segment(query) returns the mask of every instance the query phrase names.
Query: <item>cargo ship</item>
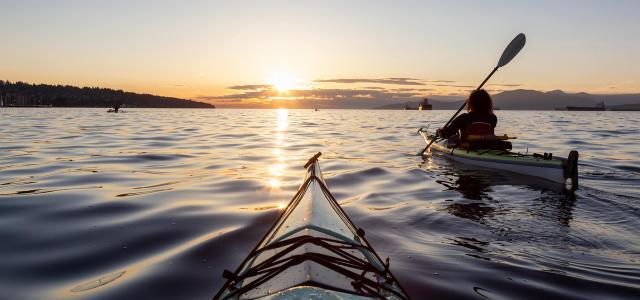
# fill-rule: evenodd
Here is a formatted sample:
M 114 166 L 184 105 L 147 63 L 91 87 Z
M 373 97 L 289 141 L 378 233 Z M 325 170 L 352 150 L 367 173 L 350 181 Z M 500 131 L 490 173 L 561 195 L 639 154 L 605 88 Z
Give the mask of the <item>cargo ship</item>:
M 424 98 L 423 102 L 419 105 L 418 110 L 432 110 L 433 108 L 432 104 L 429 104 L 428 102 L 428 98 Z

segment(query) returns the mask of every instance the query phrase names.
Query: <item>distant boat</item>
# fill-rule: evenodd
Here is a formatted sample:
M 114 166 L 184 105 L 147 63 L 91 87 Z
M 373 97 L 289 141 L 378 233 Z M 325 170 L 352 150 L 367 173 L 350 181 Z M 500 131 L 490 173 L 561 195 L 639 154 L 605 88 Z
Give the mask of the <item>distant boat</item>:
M 604 102 L 599 102 L 601 103 L 597 103 L 595 106 L 591 107 L 583 107 L 571 106 L 567 106 L 566 109 L 568 111 L 605 111 L 606 109 Z
M 428 98 L 424 98 L 422 103 L 419 105 L 418 110 L 432 110 L 433 108 L 432 104 L 429 104 L 428 102 Z

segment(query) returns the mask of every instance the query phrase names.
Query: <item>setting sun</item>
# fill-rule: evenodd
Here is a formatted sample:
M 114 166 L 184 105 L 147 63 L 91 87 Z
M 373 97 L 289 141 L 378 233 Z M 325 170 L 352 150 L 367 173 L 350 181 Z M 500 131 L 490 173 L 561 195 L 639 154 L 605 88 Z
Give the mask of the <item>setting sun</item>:
M 273 74 L 267 82 L 272 85 L 278 92 L 282 93 L 286 93 L 293 89 L 297 88 L 298 83 L 299 84 L 300 80 L 290 73 L 286 72 L 278 72 L 280 73 Z

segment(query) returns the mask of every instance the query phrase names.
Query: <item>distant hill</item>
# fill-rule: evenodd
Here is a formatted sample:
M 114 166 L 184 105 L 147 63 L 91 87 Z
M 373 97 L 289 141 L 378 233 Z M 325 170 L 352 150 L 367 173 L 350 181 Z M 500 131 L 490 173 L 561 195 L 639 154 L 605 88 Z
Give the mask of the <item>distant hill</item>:
M 151 108 L 216 108 L 211 104 L 190 100 L 170 97 L 158 96 L 147 94 L 141 94 L 105 88 L 91 87 L 79 87 L 63 85 L 32 84 L 21 82 L 17 82 L 13 83 L 0 80 L 0 104 L 7 106 L 34 106 L 38 105 L 58 107 L 110 107 L 114 105 L 124 105 L 128 107 Z
M 636 103 L 640 103 L 640 94 L 603 95 L 599 95 L 584 93 L 566 93 L 560 90 L 555 90 L 547 92 L 543 92 L 531 90 L 524 90 L 520 89 L 518 90 L 506 91 L 493 96 L 494 104 L 502 109 L 513 110 L 552 110 L 556 108 L 564 108 L 567 106 L 594 106 L 600 102 L 604 102 L 606 106 Z
M 570 106 L 593 106 L 598 102 L 596 98 L 591 95 L 585 93 L 569 94 L 558 90 L 547 92 L 543 92 L 531 90 L 527 90 L 517 89 L 519 90 L 506 91 L 493 96 L 494 104 L 502 109 L 511 110 L 552 110 L 556 108 Z
M 640 103 L 640 94 L 606 94 L 600 95 L 584 93 L 566 93 L 560 90 L 556 90 L 545 92 L 530 90 L 518 89 L 516 90 L 506 91 L 493 95 L 494 106 L 504 110 L 553 110 L 556 108 L 564 108 L 567 106 L 594 106 L 599 102 L 604 102 L 607 107 L 613 109 L 617 108 L 624 109 L 630 109 L 635 107 L 631 105 Z M 462 104 L 464 100 L 452 101 L 446 101 L 434 99 L 430 97 L 430 101 L 433 105 L 433 110 L 444 109 L 457 109 Z M 407 104 L 415 108 L 420 102 L 420 100 L 387 104 L 374 107 L 374 109 L 401 109 Z

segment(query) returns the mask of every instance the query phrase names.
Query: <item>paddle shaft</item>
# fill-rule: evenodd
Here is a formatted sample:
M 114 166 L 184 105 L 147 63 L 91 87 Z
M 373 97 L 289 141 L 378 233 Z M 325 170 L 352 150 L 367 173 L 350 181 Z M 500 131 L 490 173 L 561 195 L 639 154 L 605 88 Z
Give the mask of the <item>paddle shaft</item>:
M 443 128 L 447 128 L 450 124 L 461 111 L 467 105 L 468 99 L 467 99 L 451 118 L 448 121 Z M 500 67 L 495 67 L 491 72 L 478 87 L 476 90 L 480 90 L 484 85 L 492 76 L 499 68 Z M 432 144 L 437 138 L 437 136 L 433 138 L 432 138 L 428 145 L 421 151 L 419 155 L 422 155 Z

